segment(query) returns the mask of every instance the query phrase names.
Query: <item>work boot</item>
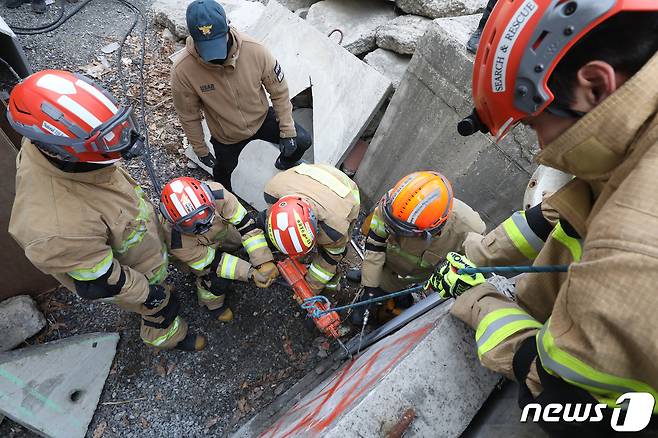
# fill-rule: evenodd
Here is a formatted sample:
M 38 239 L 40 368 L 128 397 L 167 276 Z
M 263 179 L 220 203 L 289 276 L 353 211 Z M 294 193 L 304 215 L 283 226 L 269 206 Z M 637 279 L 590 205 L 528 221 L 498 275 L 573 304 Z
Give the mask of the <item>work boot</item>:
M 45 0 L 32 0 L 32 10 L 34 13 L 41 14 L 45 13 L 47 9 L 47 7 L 45 3 Z
M 467 43 L 467 50 L 472 53 L 476 54 L 480 41 L 483 29 L 484 28 L 478 27 L 473 33 Z
M 202 335 L 198 335 L 188 332 L 185 338 L 178 343 L 175 348 L 176 349 L 184 351 L 196 352 L 205 349 L 207 342 L 206 338 Z
M 213 318 L 220 322 L 231 322 L 233 319 L 233 313 L 231 309 L 226 305 L 225 305 L 217 309 L 210 310 L 210 314 L 214 317 Z
M 292 162 L 284 159 L 279 156 L 276 161 L 275 163 L 275 167 L 279 170 L 284 171 L 301 164 L 301 160 Z
M 10 9 L 18 8 L 19 7 L 24 3 L 25 3 L 30 0 L 6 0 L 6 7 Z
M 347 280 L 356 283 L 361 283 L 362 273 L 360 269 L 349 269 L 351 270 L 347 271 L 346 276 Z

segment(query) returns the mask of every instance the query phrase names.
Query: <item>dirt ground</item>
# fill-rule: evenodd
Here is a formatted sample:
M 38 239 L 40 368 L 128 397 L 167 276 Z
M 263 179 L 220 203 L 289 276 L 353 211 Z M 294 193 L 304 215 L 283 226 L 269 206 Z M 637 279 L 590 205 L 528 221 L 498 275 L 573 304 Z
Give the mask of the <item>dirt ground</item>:
M 38 301 L 48 320 L 48 328 L 27 343 L 34 344 L 85 333 L 104 331 L 120 333 L 121 338 L 115 360 L 87 435 L 94 438 L 111 437 L 174 437 L 225 436 L 287 389 L 338 346 L 332 344 L 329 348 L 295 304 L 288 289 L 280 286 L 262 290 L 250 285 L 239 285 L 229 299 L 236 319 L 227 325 L 212 321 L 207 313 L 197 305 L 191 276 L 172 269 L 169 281 L 173 283 L 183 303 L 182 313 L 192 328 L 205 334 L 209 340 L 209 348 L 197 354 L 174 351 L 160 352 L 145 347 L 138 336 L 139 318 L 110 305 L 82 301 L 74 294 L 61 290 L 41 296 Z M 123 96 L 117 74 L 116 64 L 118 51 L 105 54 L 100 48 L 119 40 L 130 24 L 133 15 L 117 1 L 95 0 L 57 30 L 46 34 L 19 37 L 34 70 L 60 68 L 93 75 L 118 96 Z M 167 56 L 177 49 L 176 43 L 162 39 L 162 30 L 151 24 L 147 31 L 147 111 L 153 159 L 159 178 L 163 181 L 183 175 L 205 178 L 200 170 L 188 168 L 187 160 L 181 154 L 182 132 L 171 103 L 168 84 L 169 64 Z M 134 32 L 122 54 L 129 98 L 134 102 L 138 96 L 139 32 Z M 27 4 L 17 10 L 8 10 L 3 3 L 0 7 L 0 15 L 11 25 L 29 26 L 55 18 L 54 5 L 47 16 L 35 18 Z M 154 200 L 156 195 L 140 160 L 127 163 L 128 169 Z M 7 419 L 0 426 L 0 437 L 31 437 L 35 435 Z M 350 285 L 335 297 L 342 304 L 352 297 L 355 287 Z M 132 0 L 141 7 L 148 7 L 148 0 Z M 350 254 L 348 265 L 356 261 L 356 255 Z

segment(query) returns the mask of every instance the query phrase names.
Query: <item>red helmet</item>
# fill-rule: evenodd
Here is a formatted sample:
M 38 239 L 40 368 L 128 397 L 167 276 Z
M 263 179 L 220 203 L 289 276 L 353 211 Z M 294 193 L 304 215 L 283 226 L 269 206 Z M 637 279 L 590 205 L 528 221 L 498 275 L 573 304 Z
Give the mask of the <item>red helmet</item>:
M 582 39 L 586 34 L 606 20 L 620 12 L 635 11 L 658 11 L 658 1 L 654 0 L 499 0 L 489 19 L 483 32 L 475 60 L 473 79 L 474 114 L 460 124 L 460 133 L 467 135 L 477 130 L 490 131 L 499 141 L 521 120 L 531 115 L 537 115 L 548 108 L 557 115 L 568 115 L 570 111 L 554 103 L 554 95 L 548 87 L 548 81 L 555 68 L 572 46 Z M 464 123 L 469 126 L 464 132 Z
M 267 218 L 267 230 L 270 241 L 282 252 L 292 257 L 296 257 L 306 254 L 313 248 L 318 232 L 318 228 L 317 219 L 309 203 L 305 200 L 298 196 L 291 195 L 280 198 L 270 209 Z
M 46 70 L 33 74 L 15 86 L 10 96 L 7 116 L 11 125 L 17 132 L 35 142 L 36 146 L 64 161 L 102 163 L 112 163 L 122 158 L 131 158 L 141 154 L 143 147 L 143 139 L 139 134 L 133 119 L 131 107 L 120 107 L 112 96 L 88 78 L 70 72 L 58 70 Z
M 437 172 L 429 171 L 420 171 L 408 175 L 399 181 L 382 199 L 380 204 L 386 225 L 396 234 L 411 237 L 437 233 L 442 229 L 452 210 L 453 202 L 453 193 L 451 185 L 446 177 Z
M 161 195 L 160 210 L 163 215 L 178 231 L 189 234 L 203 234 L 211 228 L 215 212 L 215 197 L 207 184 L 190 177 L 181 177 L 172 180 L 163 187 Z

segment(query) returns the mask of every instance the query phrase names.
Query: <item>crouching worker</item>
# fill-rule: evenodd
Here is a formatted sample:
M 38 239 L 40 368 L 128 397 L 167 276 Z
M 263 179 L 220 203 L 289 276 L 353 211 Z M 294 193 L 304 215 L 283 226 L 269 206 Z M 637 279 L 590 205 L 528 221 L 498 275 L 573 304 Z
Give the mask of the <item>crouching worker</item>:
M 266 224 L 269 239 L 278 250 L 291 257 L 298 257 L 310 252 L 317 242 L 317 250 L 308 269 L 306 279 L 313 292 L 318 294 L 326 287 L 337 287 L 340 278 L 337 274 L 338 265 L 345 255 L 360 208 L 360 199 L 357 185 L 346 175 L 332 166 L 302 164 L 274 176 L 266 185 L 264 196 L 266 201 L 270 206 L 267 213 Z
M 119 106 L 112 96 L 88 79 L 66 71 L 46 70 L 32 75 L 16 86 L 10 96 L 8 118 L 12 127 L 24 137 L 17 159 L 16 194 L 8 231 L 24 249 L 28 259 L 40 270 L 55 277 L 60 283 L 84 299 L 110 302 L 142 316 L 140 337 L 147 344 L 161 349 L 176 348 L 192 351 L 204 349 L 206 338 L 188 332 L 187 323 L 178 315 L 179 303 L 164 282 L 167 276 L 168 256 L 161 228 L 155 212 L 141 188 L 118 163 L 123 158 L 132 158 L 142 153 L 142 138 L 132 120 L 132 108 Z
M 361 274 L 361 285 L 365 288 L 361 300 L 365 300 L 410 287 L 414 284 L 426 282 L 436 267 L 450 251 L 461 250 L 468 233 L 484 233 L 485 225 L 476 212 L 463 202 L 453 196 L 452 188 L 447 178 L 437 172 L 423 171 L 410 174 L 403 178 L 383 197 L 372 213 L 367 234 L 365 257 Z M 407 295 L 389 301 L 379 308 L 379 322 L 383 322 L 412 304 L 411 296 Z M 373 304 L 355 310 L 351 315 L 352 324 L 362 325 L 366 309 L 371 317 L 378 304 Z
M 214 318 L 224 323 L 233 320 L 233 314 L 226 301 L 226 295 L 234 281 L 248 281 L 252 279 L 259 288 L 268 288 L 279 275 L 263 232 L 233 194 L 223 188 L 221 184 L 213 182 L 204 183 L 189 177 L 181 177 L 168 182 L 163 189 L 161 197 L 160 210 L 164 218 L 163 225 L 170 254 L 178 261 L 185 265 L 197 275 L 196 287 L 199 304 L 207 307 Z M 249 256 L 250 263 L 225 251 L 236 251 L 242 245 Z

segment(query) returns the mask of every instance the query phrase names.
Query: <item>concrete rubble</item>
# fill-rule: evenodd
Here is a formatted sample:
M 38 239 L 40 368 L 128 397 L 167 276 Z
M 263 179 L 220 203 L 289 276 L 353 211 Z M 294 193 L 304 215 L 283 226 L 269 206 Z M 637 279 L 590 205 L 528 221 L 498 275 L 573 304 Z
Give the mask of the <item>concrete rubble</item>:
M 119 336 L 115 333 L 93 333 L 64 339 L 57 341 L 0 354 L 0 412 L 16 422 L 45 437 L 62 438 L 80 438 L 84 437 L 97 405 L 114 357 Z
M 27 339 L 33 336 L 45 327 L 46 321 L 43 315 L 38 309 L 33 299 L 26 295 L 22 295 L 3 300 L 0 304 L 0 332 L 2 335 L 0 338 L 0 352 L 10 350 L 19 345 Z
M 267 437 L 293 436 L 305 437 L 318 436 L 339 438 L 353 436 L 357 429 L 360 436 L 366 438 L 386 436 L 407 409 L 413 409 L 416 416 L 404 435 L 410 437 L 459 436 L 469 424 L 500 379 L 498 375 L 482 367 L 477 359 L 473 331 L 448 313 L 453 302 L 446 302 L 370 347 L 352 361 L 347 361 L 326 380 L 321 382 L 306 394 L 298 394 L 295 405 L 275 414 L 271 423 L 257 416 L 235 433 L 234 438 L 258 436 Z
M 409 14 L 421 15 L 426 17 L 433 18 L 451 17 L 458 16 L 469 15 L 482 12 L 488 0 L 395 0 L 397 6 L 405 12 Z
M 414 15 L 404 15 L 392 20 L 379 28 L 376 34 L 376 42 L 378 47 L 390 50 L 397 53 L 410 55 L 414 53 L 418 42 L 424 34 L 432 20 L 428 18 Z
M 461 119 L 472 111 L 471 80 L 473 57 L 465 49 L 466 42 L 479 20 L 479 15 L 434 20 L 421 41 L 375 135 L 356 175 L 364 203 L 369 207 L 402 176 L 419 169 L 434 169 L 445 174 L 455 187 L 455 195 L 470 205 L 476 205 L 484 221 L 490 226 L 499 224 L 515 210 L 521 208 L 524 190 L 534 167 L 531 158 L 536 148 L 520 128 L 495 147 L 487 136 L 479 134 L 468 137 L 460 137 L 455 127 Z
M 379 48 L 364 57 L 364 61 L 369 65 L 391 80 L 394 88 L 397 89 L 412 57 L 405 55 L 401 55 L 392 51 L 380 48 Z
M 321 0 L 276 0 L 281 4 L 293 12 L 295 12 L 301 9 L 309 8 L 309 7 Z
M 336 29 L 341 30 L 343 37 L 341 45 L 356 56 L 364 54 L 376 49 L 376 33 L 379 28 L 396 17 L 394 3 L 378 0 L 362 0 L 358 1 L 348 0 L 323 0 L 310 7 L 306 20 L 311 25 L 326 35 Z M 331 36 L 335 41 L 339 41 L 339 34 Z

